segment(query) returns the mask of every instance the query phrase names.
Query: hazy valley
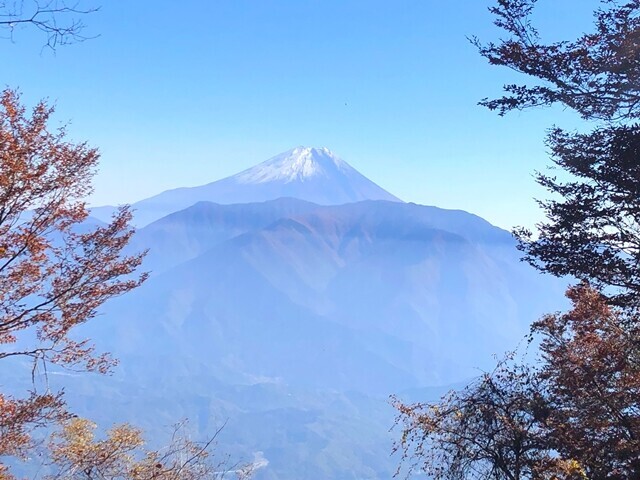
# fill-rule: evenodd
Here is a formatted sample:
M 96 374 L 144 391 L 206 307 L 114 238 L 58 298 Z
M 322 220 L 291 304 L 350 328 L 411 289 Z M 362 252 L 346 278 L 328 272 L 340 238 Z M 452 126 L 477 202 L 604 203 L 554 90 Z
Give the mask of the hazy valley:
M 222 437 L 226 451 L 246 459 L 259 458 L 258 479 L 332 478 L 389 478 L 397 465 L 397 458 L 391 458 L 393 411 L 387 400 L 392 393 L 408 399 L 435 397 L 448 385 L 459 384 L 493 366 L 496 356 L 518 344 L 534 318 L 562 307 L 563 283 L 543 276 L 520 261 L 512 235 L 469 213 L 404 203 L 360 175 L 327 150 L 297 148 L 235 177 L 201 187 L 171 191 L 135 205 L 137 217 L 152 219 L 162 198 L 163 212 L 171 213 L 140 227 L 128 248 L 131 252 L 150 249 L 144 265 L 152 277 L 139 289 L 110 303 L 101 319 L 82 328 L 80 334 L 96 339 L 99 350 L 112 352 L 121 362 L 113 377 L 64 377 L 68 399 L 79 414 L 90 414 L 102 423 L 131 420 L 162 439 L 163 428 L 181 418 L 190 418 L 195 435 L 206 435 L 226 422 Z M 319 188 L 324 194 L 324 206 L 313 202 Z M 228 185 L 238 182 L 243 178 L 237 197 Z M 231 203 L 238 199 L 256 200 L 250 203 Z

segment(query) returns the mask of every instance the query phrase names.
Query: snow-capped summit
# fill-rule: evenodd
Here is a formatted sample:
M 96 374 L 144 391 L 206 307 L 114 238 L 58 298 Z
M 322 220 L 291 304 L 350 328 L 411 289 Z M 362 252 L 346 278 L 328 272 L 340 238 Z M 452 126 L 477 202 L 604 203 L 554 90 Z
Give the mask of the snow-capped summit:
M 284 197 L 291 197 L 323 205 L 335 205 L 367 200 L 402 201 L 374 183 L 326 148 L 296 147 L 237 174 L 202 186 L 170 190 L 134 204 L 135 214 L 135 223 L 138 227 L 143 226 L 169 214 L 186 208 L 201 201 L 207 201 L 223 204 L 261 202 Z M 100 219 L 109 215 L 112 210 L 103 207 L 92 210 L 92 215 Z
M 262 183 L 274 181 L 283 181 L 287 183 L 297 181 L 304 181 L 310 177 L 319 176 L 329 177 L 334 174 L 340 172 L 347 173 L 349 169 L 353 170 L 347 163 L 335 155 L 327 147 L 317 148 L 300 146 L 280 154 L 258 165 L 236 175 L 238 183 Z

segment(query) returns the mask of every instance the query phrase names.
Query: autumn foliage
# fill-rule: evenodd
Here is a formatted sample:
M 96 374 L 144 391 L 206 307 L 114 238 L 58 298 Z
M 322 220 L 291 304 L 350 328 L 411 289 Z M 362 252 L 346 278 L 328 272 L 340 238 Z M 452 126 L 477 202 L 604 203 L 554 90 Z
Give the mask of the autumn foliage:
M 0 359 L 19 357 L 30 360 L 35 365 L 56 364 L 64 367 L 105 373 L 114 362 L 106 355 L 96 353 L 89 341 L 72 337 L 75 327 L 95 317 L 99 308 L 107 301 L 136 287 L 145 279 L 145 275 L 134 274 L 144 255 L 123 256 L 122 251 L 134 231 L 129 224 L 131 215 L 127 208 L 120 209 L 109 224 L 91 226 L 84 198 L 91 192 L 91 182 L 99 158 L 98 151 L 85 144 L 68 142 L 64 128 L 52 131 L 48 127 L 53 110 L 42 101 L 29 113 L 14 90 L 5 90 L 0 97 Z M 0 392 L 0 456 L 22 454 L 29 445 L 29 429 L 65 418 L 62 397 L 58 394 L 33 391 L 20 399 Z
M 62 429 L 53 435 L 50 442 L 51 462 L 57 473 L 48 476 L 48 480 L 64 479 L 71 480 L 201 480 L 213 480 L 229 478 L 232 473 L 237 480 L 246 480 L 252 473 L 251 467 L 243 466 L 229 467 L 224 459 L 214 459 L 210 451 L 220 430 L 208 441 L 201 443 L 189 439 L 184 423 L 175 426 L 171 443 L 160 450 L 147 450 L 141 431 L 127 424 L 114 426 L 103 438 L 98 438 L 95 432 L 97 426 L 88 420 L 75 418 L 64 423 Z
M 640 477 L 640 317 L 635 313 L 629 314 L 626 310 L 610 306 L 603 295 L 584 285 L 569 289 L 568 294 L 574 308 L 566 314 L 550 315 L 533 324 L 533 331 L 541 337 L 541 366 L 538 376 L 545 386 L 547 416 L 541 419 L 548 430 L 551 447 L 565 458 L 578 459 L 587 474 L 587 478 L 620 480 Z
M 545 475 L 571 471 L 571 465 L 553 456 L 544 439 L 544 433 L 537 419 L 545 407 L 545 401 L 539 392 L 540 385 L 534 374 L 525 367 L 509 368 L 503 362 L 493 373 L 484 375 L 461 391 L 451 391 L 438 402 L 428 403 L 404 404 L 396 398 L 393 402 L 399 413 L 398 422 L 402 429 L 401 439 L 394 448 L 401 453 L 404 465 L 408 472 L 421 471 L 434 480 L 459 479 L 505 479 L 552 478 Z
M 111 224 L 88 229 L 79 228 L 89 215 L 83 199 L 91 192 L 91 181 L 99 157 L 97 151 L 85 145 L 66 142 L 64 128 L 52 133 L 46 127 L 53 110 L 43 103 L 37 105 L 29 117 L 15 92 L 6 90 L 0 99 L 0 249 L 0 343 L 4 344 L 0 358 L 19 355 L 41 361 L 105 372 L 109 367 L 109 358 L 96 354 L 87 341 L 75 341 L 68 335 L 74 327 L 91 319 L 103 303 L 136 287 L 145 277 L 131 275 L 141 262 L 142 255 L 124 257 L 120 254 L 134 231 L 128 226 L 132 214 L 124 207 L 115 215 Z M 36 335 L 19 336 L 28 329 Z
M 502 114 L 531 107 L 559 104 L 577 111 L 585 120 L 598 120 L 597 128 L 588 133 L 573 133 L 554 127 L 546 139 L 556 169 L 550 174 L 537 174 L 537 181 L 551 193 L 551 199 L 540 202 L 547 217 L 534 232 L 521 227 L 514 231 L 527 262 L 545 273 L 576 278 L 580 281 L 566 293 L 573 306 L 568 312 L 547 315 L 532 325 L 530 340 L 538 352 L 521 360 L 509 359 L 461 391 L 451 392 L 438 402 L 409 405 L 395 399 L 402 436 L 396 446 L 409 473 L 419 470 L 436 479 L 507 480 L 623 480 L 640 478 L 640 127 L 634 123 L 640 116 L 640 0 L 604 0 L 594 13 L 596 30 L 573 41 L 543 43 L 531 20 L 536 0 L 499 0 L 491 9 L 496 23 L 507 35 L 498 43 L 473 42 L 492 65 L 507 66 L 535 80 L 529 85 L 506 85 L 503 98 L 482 100 L 481 104 Z
M 396 447 L 402 454 L 408 471 L 421 470 L 437 480 L 452 479 L 558 480 L 593 479 L 625 480 L 640 477 L 640 319 L 608 304 L 605 297 L 586 285 L 579 285 L 567 291 L 574 307 L 565 314 L 548 315 L 533 325 L 533 332 L 540 342 L 540 354 L 535 365 L 521 364 L 508 360 L 461 391 L 452 391 L 437 402 L 406 405 L 395 399 L 402 436 Z

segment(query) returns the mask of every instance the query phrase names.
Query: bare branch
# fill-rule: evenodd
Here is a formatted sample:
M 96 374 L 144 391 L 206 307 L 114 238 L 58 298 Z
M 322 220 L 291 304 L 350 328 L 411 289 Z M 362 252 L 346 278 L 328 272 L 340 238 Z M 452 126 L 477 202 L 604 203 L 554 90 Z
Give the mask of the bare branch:
M 101 7 L 82 7 L 80 1 L 70 2 L 66 0 L 49 0 L 45 1 L 37 0 L 22 1 L 0 2 L 0 30 L 4 30 L 7 34 L 5 38 L 14 41 L 16 33 L 20 30 L 30 28 L 39 31 L 46 38 L 44 47 L 54 50 L 60 46 L 84 41 L 96 37 L 85 35 L 86 25 L 83 20 L 86 16 L 99 11 Z

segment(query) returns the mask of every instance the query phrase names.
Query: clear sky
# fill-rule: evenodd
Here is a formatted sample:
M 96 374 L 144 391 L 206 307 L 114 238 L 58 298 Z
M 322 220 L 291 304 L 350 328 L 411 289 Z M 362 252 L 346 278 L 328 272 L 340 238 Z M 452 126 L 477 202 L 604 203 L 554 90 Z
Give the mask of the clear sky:
M 471 211 L 502 227 L 533 224 L 541 218 L 532 197 L 545 197 L 530 175 L 548 164 L 543 142 L 545 130 L 553 124 L 574 128 L 581 124 L 571 112 L 550 109 L 511 114 L 503 118 L 476 105 L 482 97 L 498 95 L 502 84 L 523 79 L 508 70 L 489 66 L 465 37 L 475 35 L 490 41 L 501 36 L 487 10 L 491 0 L 170 0 L 102 0 L 102 10 L 86 19 L 89 34 L 101 34 L 97 39 L 58 49 L 56 54 L 40 50 L 45 39 L 32 31 L 16 31 L 15 42 L 0 41 L 2 84 L 19 88 L 28 104 L 46 96 L 57 105 L 57 121 L 71 121 L 70 136 L 101 148 L 102 158 L 92 202 L 96 205 L 132 202 L 174 187 L 200 185 L 230 175 L 297 145 L 328 147 L 375 182 L 406 201 Z M 569 38 L 591 28 L 591 12 L 596 0 L 540 0 L 535 20 L 543 36 L 553 40 Z M 85 0 L 84 5 L 100 5 L 100 0 Z

